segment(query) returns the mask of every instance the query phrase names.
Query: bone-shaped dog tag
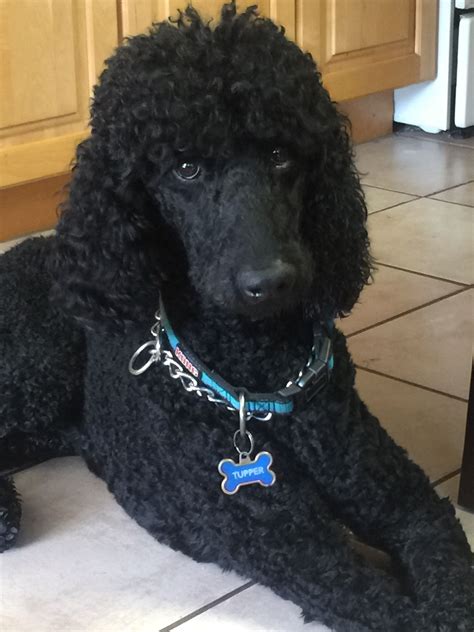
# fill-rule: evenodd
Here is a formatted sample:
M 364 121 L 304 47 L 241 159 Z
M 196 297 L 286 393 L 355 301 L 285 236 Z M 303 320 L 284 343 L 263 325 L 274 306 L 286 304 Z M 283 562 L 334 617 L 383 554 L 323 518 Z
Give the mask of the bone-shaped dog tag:
M 235 494 L 241 486 L 257 483 L 265 487 L 273 485 L 276 479 L 274 472 L 270 468 L 273 460 L 271 454 L 267 452 L 259 452 L 253 460 L 246 454 L 240 454 L 238 464 L 230 459 L 225 459 L 220 462 L 218 468 L 220 474 L 225 477 L 221 484 L 222 491 L 229 495 Z

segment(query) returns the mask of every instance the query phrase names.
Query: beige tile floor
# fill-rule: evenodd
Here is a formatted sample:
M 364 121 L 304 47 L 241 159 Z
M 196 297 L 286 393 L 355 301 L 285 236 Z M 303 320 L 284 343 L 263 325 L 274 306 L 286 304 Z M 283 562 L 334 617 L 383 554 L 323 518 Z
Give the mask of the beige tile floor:
M 465 426 L 472 341 L 472 228 L 474 168 L 474 139 L 448 139 L 409 132 L 358 146 L 357 162 L 362 173 L 370 212 L 369 227 L 379 265 L 373 285 L 367 287 L 352 315 L 341 322 L 358 368 L 357 384 L 361 394 L 391 434 L 427 472 L 439 492 L 456 502 Z M 258 585 L 248 585 L 244 578 L 221 572 L 216 566 L 199 564 L 153 541 L 142 529 L 132 522 L 114 502 L 105 485 L 91 474 L 77 458 L 51 461 L 16 475 L 16 483 L 24 498 L 24 525 L 20 547 L 0 557 L 0 628 L 6 632 L 77 632 L 164 632 L 176 629 L 181 632 L 324 632 L 324 625 L 303 625 L 298 608 Z M 458 508 L 458 515 L 474 547 L 474 515 Z M 0 243 L 0 252 L 9 245 Z

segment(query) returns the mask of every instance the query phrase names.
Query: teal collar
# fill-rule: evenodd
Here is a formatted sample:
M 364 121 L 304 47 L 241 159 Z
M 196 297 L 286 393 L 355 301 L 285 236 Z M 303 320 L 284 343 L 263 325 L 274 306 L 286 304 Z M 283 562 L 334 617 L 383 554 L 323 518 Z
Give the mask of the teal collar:
M 261 393 L 251 392 L 244 388 L 233 386 L 205 365 L 197 357 L 176 334 L 169 321 L 163 304 L 160 298 L 160 310 L 161 330 L 165 335 L 171 352 L 178 363 L 182 366 L 184 371 L 192 375 L 204 388 L 212 391 L 232 408 L 239 410 L 239 396 L 243 393 L 245 397 L 246 410 L 250 413 L 273 413 L 288 415 L 303 407 L 328 384 L 334 362 L 330 335 L 334 326 L 332 320 L 326 324 L 319 324 L 313 328 L 313 344 L 310 357 L 305 366 L 295 380 L 290 380 L 284 388 L 272 393 Z

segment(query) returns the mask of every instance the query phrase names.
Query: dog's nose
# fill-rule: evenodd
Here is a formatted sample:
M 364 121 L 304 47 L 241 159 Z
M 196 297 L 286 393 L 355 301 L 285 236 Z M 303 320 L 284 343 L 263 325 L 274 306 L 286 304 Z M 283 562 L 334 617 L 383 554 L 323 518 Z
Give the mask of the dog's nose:
M 244 270 L 239 272 L 237 276 L 237 283 L 240 291 L 246 303 L 255 304 L 269 300 L 282 298 L 293 287 L 296 277 L 296 268 L 291 264 L 276 260 L 271 266 L 258 270 Z

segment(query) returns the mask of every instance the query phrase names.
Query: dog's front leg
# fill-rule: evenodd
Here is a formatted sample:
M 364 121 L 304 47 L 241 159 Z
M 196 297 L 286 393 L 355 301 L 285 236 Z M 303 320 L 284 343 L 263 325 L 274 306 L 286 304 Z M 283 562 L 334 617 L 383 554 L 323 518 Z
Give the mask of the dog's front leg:
M 292 440 L 305 464 L 310 469 L 318 491 L 327 501 L 336 514 L 365 542 L 388 552 L 400 564 L 406 580 L 406 587 L 416 603 L 417 613 L 413 628 L 417 632 L 466 631 L 474 629 L 474 574 L 471 566 L 472 556 L 467 540 L 448 500 L 441 500 L 432 488 L 428 479 L 419 467 L 409 460 L 404 450 L 395 444 L 361 400 L 354 389 L 350 389 L 348 397 L 343 398 L 334 391 L 319 410 L 315 409 L 312 419 L 307 415 L 298 419 L 292 428 Z
M 269 587 L 284 599 L 289 599 L 301 607 L 305 620 L 322 622 L 336 632 L 416 632 L 411 626 L 413 607 L 412 600 L 401 592 L 399 584 L 385 572 L 372 566 L 354 550 L 345 528 L 338 522 L 325 502 L 315 495 L 311 482 L 301 477 L 297 485 L 286 481 L 283 475 L 270 490 L 245 489 L 226 503 L 229 507 L 227 525 L 215 539 L 216 543 L 223 538 L 229 541 L 227 545 L 220 544 L 215 554 L 224 565 Z

